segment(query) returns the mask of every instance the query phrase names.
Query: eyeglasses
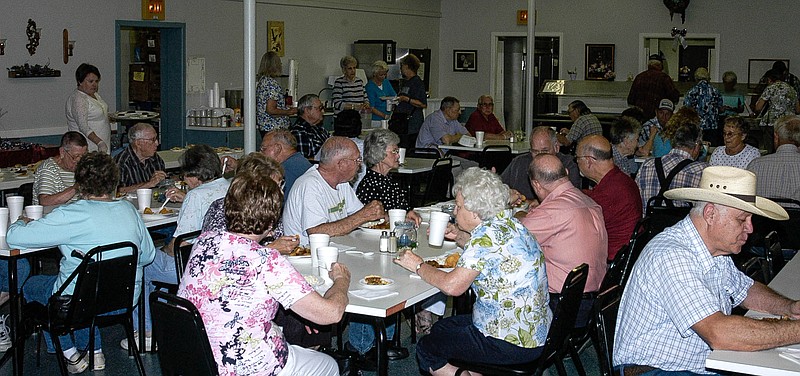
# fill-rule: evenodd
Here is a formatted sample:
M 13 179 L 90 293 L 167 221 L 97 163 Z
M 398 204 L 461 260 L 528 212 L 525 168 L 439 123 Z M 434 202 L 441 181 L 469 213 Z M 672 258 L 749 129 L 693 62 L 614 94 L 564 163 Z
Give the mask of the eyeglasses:
M 364 161 L 363 160 L 360 156 L 359 158 L 352 159 L 346 158 L 342 159 L 345 160 L 355 162 L 356 164 L 360 164 Z
M 494 103 L 480 103 L 479 106 L 484 107 L 493 107 L 494 105 Z
M 138 138 L 138 140 L 147 141 L 154 143 L 158 141 L 158 138 L 156 137 L 152 137 L 154 138 Z
M 317 110 L 322 111 L 324 110 L 324 106 L 322 105 L 318 106 L 311 106 L 311 108 Z
M 72 154 L 65 150 L 65 152 L 71 159 L 71 160 L 75 161 L 79 160 L 82 156 L 82 154 L 77 156 L 72 155 Z
M 586 155 L 582 156 L 576 156 L 576 160 L 580 160 L 582 158 L 586 158 L 596 160 L 596 158 L 592 156 Z
M 401 154 L 400 153 L 399 147 L 398 149 L 394 149 L 389 152 L 396 155 L 397 155 Z
M 737 136 L 743 134 L 740 132 L 723 132 L 723 137 L 732 137 Z

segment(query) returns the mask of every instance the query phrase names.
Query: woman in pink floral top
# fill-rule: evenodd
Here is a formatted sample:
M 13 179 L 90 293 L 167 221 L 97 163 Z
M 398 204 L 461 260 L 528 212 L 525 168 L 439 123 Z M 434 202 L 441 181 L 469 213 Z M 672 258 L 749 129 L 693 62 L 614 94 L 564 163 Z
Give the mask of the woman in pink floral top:
M 259 245 L 259 241 L 271 233 L 280 215 L 283 199 L 280 187 L 269 177 L 246 173 L 238 174 L 225 197 L 225 213 L 228 231 L 203 233 L 196 242 L 179 289 L 178 295 L 189 299 L 201 312 L 220 375 L 338 375 L 338 366 L 332 358 L 316 351 L 288 344 L 272 322 L 279 304 L 318 324 L 331 324 L 340 320 L 348 302 L 347 293 L 351 275 L 344 265 L 335 263 L 330 274 L 335 283 L 322 298 L 278 251 Z

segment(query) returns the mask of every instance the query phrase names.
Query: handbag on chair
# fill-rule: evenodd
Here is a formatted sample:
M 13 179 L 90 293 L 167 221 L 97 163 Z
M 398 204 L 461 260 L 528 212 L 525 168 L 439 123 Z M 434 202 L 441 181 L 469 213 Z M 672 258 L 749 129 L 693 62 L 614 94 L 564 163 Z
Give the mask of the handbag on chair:
M 407 113 L 397 112 L 393 112 L 388 122 L 388 129 L 393 132 L 399 135 L 404 135 L 408 134 L 408 128 L 411 114 Z

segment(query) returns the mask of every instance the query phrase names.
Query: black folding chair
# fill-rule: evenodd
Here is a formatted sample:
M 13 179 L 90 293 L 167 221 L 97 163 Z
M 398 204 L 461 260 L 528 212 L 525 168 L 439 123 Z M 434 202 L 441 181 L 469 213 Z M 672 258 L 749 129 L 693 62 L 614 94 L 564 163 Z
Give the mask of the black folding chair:
M 602 376 L 612 376 L 616 374 L 613 371 L 613 347 L 616 323 L 622 292 L 622 287 L 615 285 L 603 291 L 599 294 L 595 303 L 594 310 L 595 322 L 596 350 L 598 354 L 598 362 Z
M 412 193 L 412 206 L 417 207 L 425 206 L 444 201 L 449 199 L 450 188 L 453 183 L 453 176 L 452 171 L 453 163 L 450 157 L 436 159 L 433 164 L 432 169 L 425 184 L 420 186 L 418 191 Z
M 601 284 L 600 292 L 614 285 L 619 285 L 622 289 L 627 282 L 635 262 L 648 242 L 654 235 L 650 228 L 650 217 L 645 217 L 639 221 L 635 227 L 628 244 L 619 250 L 609 267 Z
M 691 206 L 674 206 L 671 200 L 658 196 L 654 196 L 649 199 L 646 206 L 646 216 L 650 217 L 650 229 L 653 235 L 653 236 L 661 232 L 668 227 L 673 226 L 688 215 L 691 209 Z M 656 203 L 662 200 L 665 202 L 667 206 L 661 206 Z
M 588 265 L 584 263 L 572 270 L 568 275 L 564 283 L 560 297 L 555 310 L 543 351 L 539 357 L 527 363 L 506 365 L 479 363 L 458 359 L 449 359 L 448 363 L 459 368 L 454 376 L 459 376 L 465 371 L 474 371 L 486 375 L 508 376 L 529 375 L 541 375 L 551 365 L 555 365 L 560 376 L 567 376 L 563 363 L 564 356 L 570 352 L 579 374 L 586 375 L 577 355 L 569 342 L 571 332 L 574 327 L 581 301 L 583 292 L 588 274 Z
M 513 158 L 510 146 L 506 145 L 490 145 L 484 147 L 479 157 L 479 167 L 488 169 L 495 168 L 496 174 L 501 174 L 508 166 Z
M 94 351 L 94 332 L 96 328 L 116 324 L 123 326 L 140 375 L 145 374 L 141 358 L 136 349 L 133 333 L 133 307 L 135 282 L 139 252 L 135 244 L 128 241 L 95 247 L 84 256 L 77 252 L 73 252 L 72 256 L 83 259 L 80 264 L 50 299 L 47 306 L 34 301 L 23 306 L 23 316 L 28 322 L 28 328 L 42 328 L 49 332 L 55 346 L 61 374 L 67 375 L 66 361 L 63 355 L 59 336 L 68 334 L 79 329 L 90 328 L 88 352 Z M 73 279 L 77 279 L 72 296 L 62 295 Z M 70 297 L 70 303 L 65 306 L 57 303 L 59 297 L 63 298 Z M 89 369 L 93 368 L 94 359 L 89 355 Z
M 163 375 L 218 375 L 218 370 L 202 318 L 196 307 L 189 300 L 161 291 L 154 291 L 149 298 L 153 323 L 153 334 L 159 345 L 158 357 Z

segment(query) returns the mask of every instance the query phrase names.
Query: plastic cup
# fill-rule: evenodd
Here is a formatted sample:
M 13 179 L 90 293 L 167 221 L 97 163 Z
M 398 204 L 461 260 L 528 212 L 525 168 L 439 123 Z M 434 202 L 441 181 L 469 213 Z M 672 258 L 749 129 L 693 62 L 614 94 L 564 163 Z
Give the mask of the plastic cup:
M 6 236 L 8 226 L 9 222 L 9 209 L 7 208 L 0 208 L 0 236 Z
M 386 120 L 382 120 L 380 121 L 381 123 L 381 128 L 384 129 L 388 129 L 388 122 L 390 121 Z
M 319 262 L 319 267 L 330 271 L 332 263 L 338 262 L 338 256 L 339 252 L 337 247 L 329 246 L 317 247 L 317 254 Z
M 431 216 L 429 224 L 428 244 L 432 246 L 442 246 L 444 239 L 444 235 L 448 224 L 450 220 L 450 215 L 446 213 L 442 212 L 431 212 Z
M 399 162 L 400 164 L 404 164 L 406 153 L 406 148 L 399 148 Z
M 309 242 L 309 247 L 311 251 L 312 267 L 316 268 L 319 266 L 319 262 L 318 255 L 317 251 L 319 247 L 328 247 L 330 240 L 330 235 L 326 234 L 312 234 L 308 236 Z
M 43 214 L 43 206 L 41 205 L 29 205 L 24 208 L 26 216 L 27 217 L 33 220 L 36 220 L 42 218 Z
M 137 189 L 136 194 L 137 192 L 137 198 L 138 208 L 141 213 L 146 208 L 150 207 L 152 198 L 152 189 Z
M 407 214 L 406 210 L 400 209 L 392 209 L 388 211 L 388 215 L 390 224 L 390 231 L 394 231 L 396 226 L 396 222 L 400 221 L 401 222 L 405 221 L 406 215 Z
M 7 196 L 6 199 L 9 211 L 8 216 L 9 223 L 12 223 L 18 220 L 18 219 L 22 214 L 24 206 L 24 196 Z
M 482 146 L 484 141 L 485 133 L 484 131 L 477 131 L 476 134 L 476 144 L 478 147 Z

